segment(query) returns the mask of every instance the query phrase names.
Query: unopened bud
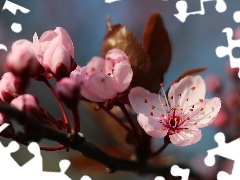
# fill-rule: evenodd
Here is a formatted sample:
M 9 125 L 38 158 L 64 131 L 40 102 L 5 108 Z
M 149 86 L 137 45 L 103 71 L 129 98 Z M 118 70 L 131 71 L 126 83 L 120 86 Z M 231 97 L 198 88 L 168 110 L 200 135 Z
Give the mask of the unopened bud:
M 71 108 L 77 105 L 78 101 L 78 97 L 80 94 L 80 88 L 78 83 L 72 79 L 68 78 L 62 78 L 57 84 L 55 89 L 56 93 L 61 100 L 70 108 Z
M 25 95 L 21 95 L 16 98 L 12 100 L 10 104 L 18 109 L 18 110 L 23 111 L 28 111 L 32 112 L 32 110 L 38 110 L 39 106 L 39 105 L 38 101 L 36 97 L 30 94 L 23 94 Z
M 1 80 L 0 81 L 0 98 L 2 101 L 10 103 L 12 100 L 13 99 L 19 95 L 23 94 L 24 93 L 27 86 L 28 80 L 28 78 L 23 78 L 15 76 L 10 72 L 8 72 L 3 75 Z
M 12 47 L 12 51 L 7 55 L 6 62 L 6 67 L 8 71 L 10 71 L 16 75 L 21 76 L 33 76 L 37 74 L 40 67 L 40 63 L 38 61 L 33 49 L 33 43 L 27 40 L 23 39 L 21 40 L 19 40 L 13 43 Z

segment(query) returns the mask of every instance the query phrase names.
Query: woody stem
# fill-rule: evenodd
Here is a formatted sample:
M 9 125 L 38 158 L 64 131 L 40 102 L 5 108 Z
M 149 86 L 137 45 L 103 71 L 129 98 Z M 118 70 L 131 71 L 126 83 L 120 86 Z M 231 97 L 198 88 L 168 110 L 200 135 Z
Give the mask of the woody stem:
M 78 113 L 77 106 L 74 106 L 72 109 L 72 114 L 74 121 L 74 132 L 76 133 L 80 132 L 80 118 Z

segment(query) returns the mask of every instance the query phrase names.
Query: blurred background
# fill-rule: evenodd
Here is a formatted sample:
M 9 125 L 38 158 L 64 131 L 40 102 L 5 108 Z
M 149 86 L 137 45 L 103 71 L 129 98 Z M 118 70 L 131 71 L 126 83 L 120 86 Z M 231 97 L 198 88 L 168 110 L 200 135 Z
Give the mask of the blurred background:
M 218 58 L 215 53 L 215 48 L 221 45 L 228 46 L 227 41 L 226 34 L 221 32 L 224 28 L 231 27 L 234 31 L 239 25 L 233 21 L 233 13 L 240 9 L 239 1 L 226 1 L 227 9 L 225 13 L 218 13 L 215 8 L 216 1 L 208 2 L 204 3 L 205 11 L 205 15 L 200 15 L 188 16 L 185 23 L 180 22 L 173 14 L 177 14 L 176 1 L 148 0 L 123 0 L 108 4 L 101 0 L 96 1 L 92 0 L 40 0 L 42 1 L 34 0 L 29 1 L 21 0 L 11 0 L 13 2 L 30 10 L 28 14 L 24 14 L 19 11 L 15 15 L 6 10 L 0 11 L 0 44 L 5 44 L 8 49 L 8 53 L 11 49 L 11 44 L 18 39 L 27 39 L 31 41 L 35 32 L 40 36 L 44 32 L 48 30 L 53 30 L 57 27 L 62 27 L 67 30 L 73 41 L 75 49 L 75 61 L 81 66 L 85 65 L 92 57 L 101 55 L 101 43 L 106 31 L 105 17 L 109 15 L 113 23 L 120 23 L 126 25 L 137 37 L 141 41 L 144 28 L 150 14 L 154 12 L 160 13 L 163 18 L 173 46 L 172 59 L 169 69 L 165 76 L 165 83 L 167 86 L 182 73 L 190 69 L 207 66 L 208 70 L 201 74 L 205 78 L 211 74 L 215 74 L 222 79 L 225 86 L 229 86 L 230 82 L 224 67 L 228 61 L 228 57 Z M 205 169 L 203 160 L 206 155 L 206 151 L 217 146 L 212 136 L 220 130 L 210 126 L 202 129 L 203 137 L 197 144 L 185 147 L 175 147 L 171 144 L 165 151 L 166 155 L 177 157 L 186 160 L 191 161 L 200 168 Z M 73 163 L 67 173 L 71 179 L 79 179 L 85 174 L 90 176 L 93 180 L 97 179 L 135 179 L 142 180 L 153 179 L 153 176 L 140 176 L 134 173 L 118 172 L 112 174 L 108 174 L 104 171 L 104 167 L 97 164 L 96 167 L 87 165 L 88 161 L 81 161 Z M 100 146 L 106 142 L 104 135 L 97 131 L 98 124 L 88 112 L 82 103 L 79 109 L 82 122 L 83 132 L 89 141 L 92 141 Z M 61 117 L 61 113 L 55 101 L 43 83 L 33 81 L 28 91 L 36 95 L 39 99 L 41 105 L 47 109 L 57 118 Z M 82 155 L 71 150 L 69 153 L 64 150 L 56 152 L 46 152 L 42 151 L 43 161 L 45 171 L 59 171 L 58 163 L 62 159 L 75 159 Z M 20 164 L 24 164 L 32 157 L 24 146 L 21 146 L 21 150 L 13 155 Z M 191 1 L 187 0 L 188 6 L 188 12 L 196 11 L 200 10 L 200 0 Z M 0 71 L 2 75 L 5 71 L 4 66 L 5 59 L 7 52 L 0 49 Z M 21 23 L 23 30 L 19 33 L 15 33 L 10 29 L 13 22 Z M 161 146 L 163 141 L 155 139 L 155 144 L 156 148 Z M 0 7 L 1 9 L 6 1 L 0 1 Z M 206 98 L 210 98 L 212 94 L 208 93 Z M 45 141 L 46 145 L 53 143 Z M 212 170 L 207 168 L 205 173 Z M 103 169 L 97 171 L 95 168 Z M 3 140 L 6 146 L 7 141 Z

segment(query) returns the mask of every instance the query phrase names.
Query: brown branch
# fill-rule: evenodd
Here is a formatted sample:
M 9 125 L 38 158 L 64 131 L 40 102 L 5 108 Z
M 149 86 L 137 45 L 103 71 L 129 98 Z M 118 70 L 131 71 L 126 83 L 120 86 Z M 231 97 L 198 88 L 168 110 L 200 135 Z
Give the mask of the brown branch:
M 96 161 L 106 166 L 109 173 L 113 173 L 117 170 L 128 171 L 134 172 L 142 174 L 151 174 L 162 175 L 167 173 L 165 172 L 170 172 L 170 166 L 158 165 L 145 164 L 135 161 L 126 160 L 117 158 L 110 155 L 104 152 L 91 142 L 87 142 L 81 133 L 75 134 L 74 132 L 67 134 L 58 130 L 52 128 L 42 123 L 35 117 L 28 113 L 20 111 L 6 103 L 0 103 L 0 112 L 1 112 L 11 117 L 16 119 L 21 125 L 24 125 L 31 129 L 31 132 L 35 132 L 34 137 L 37 137 L 40 141 L 40 139 L 45 138 L 58 142 L 63 145 L 72 149 L 80 152 L 86 157 Z M 181 165 L 180 164 L 181 168 L 186 168 L 186 165 Z M 197 177 L 193 171 L 190 173 L 196 177 Z M 25 135 L 32 136 L 29 134 L 23 134 Z

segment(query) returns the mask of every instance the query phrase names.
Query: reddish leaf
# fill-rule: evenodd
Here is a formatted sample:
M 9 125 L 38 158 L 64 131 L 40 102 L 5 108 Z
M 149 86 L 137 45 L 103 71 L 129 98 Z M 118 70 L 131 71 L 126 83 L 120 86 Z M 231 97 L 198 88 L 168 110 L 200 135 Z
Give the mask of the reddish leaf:
M 207 70 L 207 68 L 205 67 L 201 67 L 203 68 L 198 68 L 189 70 L 181 74 L 176 81 L 177 82 L 181 80 L 183 78 L 189 75 L 195 75 L 203 72 Z
M 104 57 L 107 52 L 112 49 L 115 48 L 119 49 L 125 52 L 129 58 L 133 71 L 133 78 L 131 84 L 133 87 L 136 86 L 140 86 L 148 89 L 149 83 L 151 79 L 148 75 L 150 70 L 151 64 L 150 60 L 148 56 L 143 48 L 141 44 L 137 39 L 135 35 L 126 27 L 125 26 L 120 24 L 112 25 L 109 19 L 107 19 L 107 25 L 108 31 L 104 38 L 102 45 L 102 56 Z
M 151 90 L 155 92 L 159 91 L 159 85 L 164 79 L 164 74 L 167 70 L 170 64 L 171 60 L 171 55 L 172 49 L 171 45 L 167 31 L 164 26 L 163 20 L 159 14 L 157 13 L 153 13 L 150 17 L 145 28 L 143 35 L 143 46 L 150 58 L 151 62 L 151 69 L 149 73 L 150 73 L 152 84 Z
M 198 68 L 189 70 L 181 74 L 175 81 L 176 82 L 178 82 L 183 78 L 189 75 L 195 75 L 205 71 L 206 70 L 208 69 L 205 67 L 201 67 L 203 68 Z M 168 94 L 170 87 L 169 87 L 166 93 L 167 94 Z

